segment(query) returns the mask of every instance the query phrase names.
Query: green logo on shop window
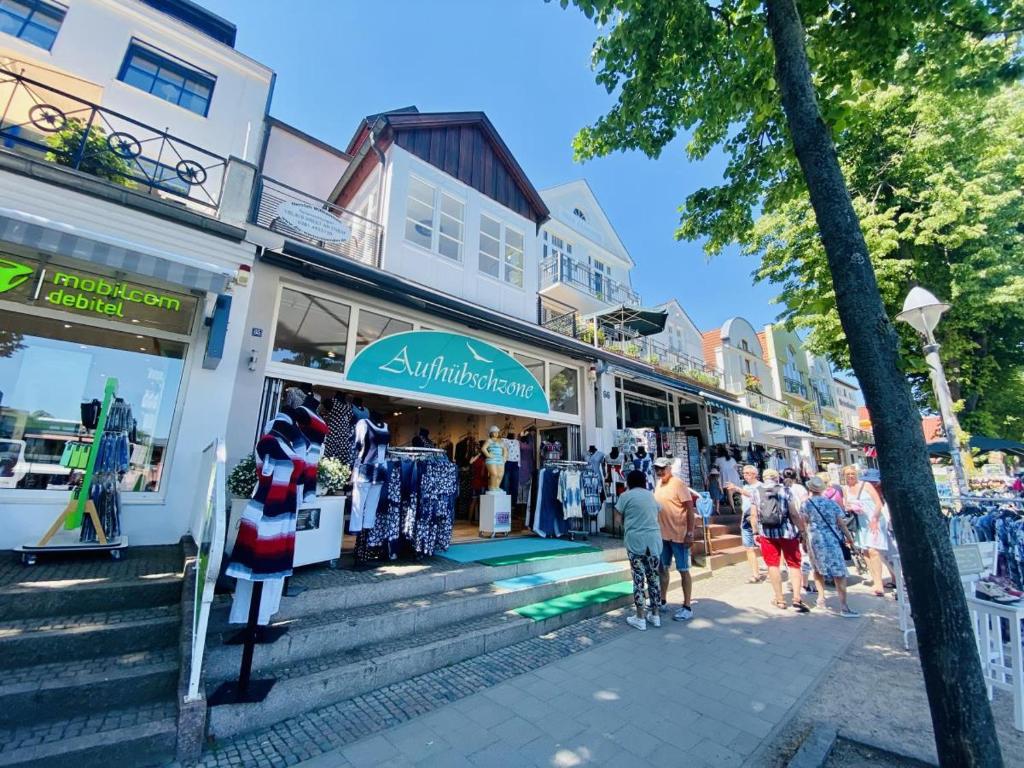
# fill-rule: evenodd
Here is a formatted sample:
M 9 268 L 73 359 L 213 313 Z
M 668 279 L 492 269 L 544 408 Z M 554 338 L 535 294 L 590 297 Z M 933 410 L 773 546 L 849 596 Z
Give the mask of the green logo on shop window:
M 24 283 L 34 272 L 33 268 L 25 265 L 0 258 L 0 293 L 4 293 L 17 287 Z
M 351 363 L 347 375 L 349 381 L 490 405 L 502 409 L 513 409 L 542 414 L 549 413 L 549 404 L 541 385 L 529 370 L 509 354 L 481 340 L 464 335 L 437 331 L 411 331 L 384 337 L 366 347 Z

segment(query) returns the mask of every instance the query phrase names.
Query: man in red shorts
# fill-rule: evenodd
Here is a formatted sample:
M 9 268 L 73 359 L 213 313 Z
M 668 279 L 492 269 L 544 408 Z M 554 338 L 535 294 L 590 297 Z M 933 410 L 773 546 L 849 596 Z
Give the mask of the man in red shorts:
M 752 530 L 758 532 L 762 557 L 768 569 L 769 580 L 774 593 L 773 605 L 783 610 L 787 609 L 782 588 L 780 561 L 785 560 L 793 591 L 793 608 L 803 614 L 810 610 L 801 600 L 803 585 L 801 565 L 800 539 L 805 533 L 805 523 L 797 508 L 795 501 L 780 482 L 779 473 L 770 469 L 764 471 L 762 487 L 756 489 L 750 512 Z

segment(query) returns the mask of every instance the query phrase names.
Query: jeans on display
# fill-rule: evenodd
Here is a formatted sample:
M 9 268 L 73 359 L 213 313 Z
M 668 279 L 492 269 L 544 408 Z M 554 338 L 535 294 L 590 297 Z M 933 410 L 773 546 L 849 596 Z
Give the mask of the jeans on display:
M 504 491 L 511 497 L 511 503 L 514 505 L 518 503 L 519 479 L 519 462 L 507 461 L 504 467 L 504 475 L 500 487 Z

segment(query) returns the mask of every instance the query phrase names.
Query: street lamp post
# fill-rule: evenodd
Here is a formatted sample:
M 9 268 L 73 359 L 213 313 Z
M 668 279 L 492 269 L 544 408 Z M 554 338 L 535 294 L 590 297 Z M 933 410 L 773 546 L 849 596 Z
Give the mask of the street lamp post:
M 895 319 L 908 323 L 925 338 L 923 350 L 950 450 L 950 454 L 954 469 L 956 489 L 959 495 L 965 493 L 968 487 L 959 442 L 959 426 L 954 412 L 951 394 L 939 354 L 940 346 L 935 339 L 934 331 L 944 313 L 949 309 L 950 305 L 939 301 L 933 294 L 921 287 L 914 287 L 907 296 L 902 309 Z

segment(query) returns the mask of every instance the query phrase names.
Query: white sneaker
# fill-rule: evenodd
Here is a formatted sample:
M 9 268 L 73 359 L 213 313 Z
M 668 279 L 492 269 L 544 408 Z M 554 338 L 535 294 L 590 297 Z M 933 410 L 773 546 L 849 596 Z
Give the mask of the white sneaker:
M 676 621 L 684 621 L 689 620 L 693 615 L 693 610 L 689 607 L 683 606 L 676 612 L 673 618 Z
M 647 628 L 647 623 L 645 619 L 639 618 L 635 616 L 629 616 L 626 620 L 629 625 L 641 631 L 645 631 Z
M 656 628 L 661 628 L 661 622 L 660 615 L 656 612 L 654 613 L 649 613 L 646 619 L 647 623 Z

